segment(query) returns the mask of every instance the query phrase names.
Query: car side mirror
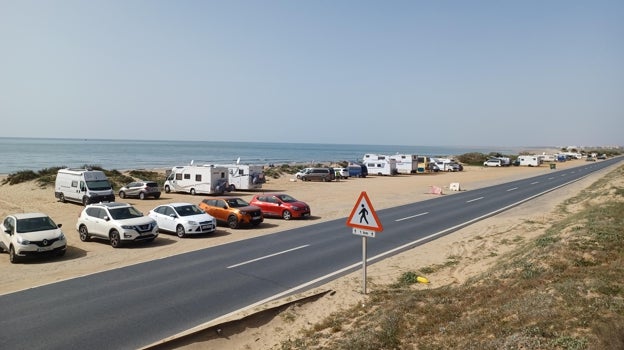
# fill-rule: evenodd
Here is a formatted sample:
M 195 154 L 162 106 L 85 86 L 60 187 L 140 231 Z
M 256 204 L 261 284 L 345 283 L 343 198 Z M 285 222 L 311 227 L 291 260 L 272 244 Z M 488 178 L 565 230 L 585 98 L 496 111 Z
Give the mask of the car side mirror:
M 60 228 L 62 227 L 62 224 L 57 224 L 57 227 Z
M 225 205 L 224 204 L 223 209 L 227 209 L 227 206 Z
M 10 235 L 12 234 L 12 231 L 9 229 L 5 229 L 4 232 Z
M 102 218 L 106 221 L 109 221 L 110 220 L 109 216 L 105 216 Z
M 172 213 L 172 214 L 169 215 L 169 217 L 174 218 L 176 218 L 176 215 Z

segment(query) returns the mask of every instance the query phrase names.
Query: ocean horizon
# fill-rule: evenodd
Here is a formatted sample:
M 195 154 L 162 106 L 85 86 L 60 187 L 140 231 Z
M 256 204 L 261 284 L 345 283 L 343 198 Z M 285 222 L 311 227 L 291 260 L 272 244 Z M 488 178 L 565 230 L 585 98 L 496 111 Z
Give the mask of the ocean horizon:
M 99 166 L 106 169 L 126 170 L 131 169 L 166 169 L 181 165 L 193 164 L 220 164 L 233 163 L 240 159 L 241 164 L 262 164 L 317 163 L 347 161 L 361 161 L 365 154 L 414 154 L 428 156 L 455 156 L 471 152 L 487 153 L 516 154 L 521 150 L 537 147 L 443 146 L 338 144 L 213 141 L 137 140 L 52 138 L 32 138 L 0 137 L 0 174 L 8 174 L 25 170 L 37 171 L 42 169 L 60 166 L 65 167 Z

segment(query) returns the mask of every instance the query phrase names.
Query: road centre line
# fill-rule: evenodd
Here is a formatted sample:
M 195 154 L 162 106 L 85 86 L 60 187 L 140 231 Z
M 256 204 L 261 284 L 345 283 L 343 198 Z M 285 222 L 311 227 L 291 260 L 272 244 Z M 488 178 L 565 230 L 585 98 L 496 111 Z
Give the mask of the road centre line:
M 402 218 L 394 220 L 396 221 L 394 222 L 397 222 L 410 219 L 416 217 L 428 214 L 430 212 L 424 212 L 419 214 L 418 214 Z
M 233 265 L 227 267 L 228 269 L 233 268 L 247 264 L 257 261 L 261 260 L 275 256 L 289 252 L 304 248 L 309 246 L 309 244 L 307 244 L 301 246 L 286 250 L 272 254 L 261 257 L 243 262 Z
M 465 202 L 468 203 L 480 200 L 484 198 L 485 197 L 480 197 L 470 200 L 469 200 Z
M 540 183 L 538 182 L 540 181 L 537 181 L 530 183 L 532 185 Z
M 505 191 L 509 191 L 507 192 L 512 191 L 513 191 L 517 189 L 518 189 L 518 187 L 515 187 L 511 188 Z
M 548 180 L 550 180 L 554 179 L 554 177 L 549 177 Z

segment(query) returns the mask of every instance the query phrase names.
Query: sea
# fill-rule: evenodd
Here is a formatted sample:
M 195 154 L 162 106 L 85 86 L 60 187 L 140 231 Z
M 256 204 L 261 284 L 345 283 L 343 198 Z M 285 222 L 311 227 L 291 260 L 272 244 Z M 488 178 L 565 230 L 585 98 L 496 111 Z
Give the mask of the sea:
M 0 174 L 9 174 L 25 170 L 37 171 L 47 168 L 97 166 L 110 170 L 149 169 L 168 169 L 176 166 L 192 164 L 228 164 L 232 163 L 269 165 L 336 162 L 343 161 L 361 161 L 365 154 L 414 154 L 428 156 L 452 156 L 471 152 L 513 154 L 517 153 L 518 149 L 485 147 L 384 145 L 344 144 L 287 143 L 251 142 L 135 140 L 44 138 L 20 138 L 0 137 Z

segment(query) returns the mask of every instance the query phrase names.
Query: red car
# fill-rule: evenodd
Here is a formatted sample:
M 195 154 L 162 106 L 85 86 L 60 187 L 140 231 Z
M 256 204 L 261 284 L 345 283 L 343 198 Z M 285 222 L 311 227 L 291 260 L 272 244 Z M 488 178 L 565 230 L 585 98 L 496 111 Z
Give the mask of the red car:
M 306 203 L 299 201 L 287 194 L 281 193 L 265 193 L 256 195 L 251 199 L 250 204 L 261 208 L 262 212 L 265 217 L 271 216 L 276 217 L 281 217 L 286 220 L 293 218 L 301 218 L 310 216 L 310 208 Z

